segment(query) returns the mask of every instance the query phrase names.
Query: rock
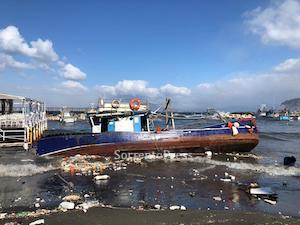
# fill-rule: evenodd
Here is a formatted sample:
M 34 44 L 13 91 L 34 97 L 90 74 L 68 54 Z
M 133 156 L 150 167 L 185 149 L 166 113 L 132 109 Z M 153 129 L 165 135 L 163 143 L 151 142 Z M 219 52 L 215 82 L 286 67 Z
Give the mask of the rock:
M 287 166 L 294 166 L 296 161 L 296 158 L 293 156 L 289 156 L 291 157 L 284 157 L 284 165 Z
M 218 201 L 222 201 L 222 198 L 218 196 L 216 196 L 212 198 L 214 199 L 212 200 Z
M 73 202 L 69 202 L 66 201 L 62 202 L 61 202 L 59 206 L 60 208 L 64 209 L 71 210 L 75 208 L 75 204 Z
M 44 219 L 41 219 L 37 220 L 33 222 L 32 222 L 28 225 L 38 225 L 46 223 L 45 222 L 45 220 Z
M 180 208 L 180 206 L 174 205 L 172 206 L 170 206 L 169 209 L 172 210 L 179 210 Z
M 82 198 L 78 195 L 70 195 L 63 197 L 63 199 L 64 201 L 75 202 L 80 200 Z

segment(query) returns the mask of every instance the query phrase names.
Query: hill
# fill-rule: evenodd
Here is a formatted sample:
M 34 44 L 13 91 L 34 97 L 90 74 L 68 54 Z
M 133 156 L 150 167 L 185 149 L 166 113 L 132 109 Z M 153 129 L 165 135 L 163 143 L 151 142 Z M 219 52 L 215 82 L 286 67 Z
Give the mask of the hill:
M 300 112 L 300 98 L 295 98 L 293 99 L 287 100 L 281 103 L 281 107 L 282 105 L 283 107 L 288 109 L 290 111 L 296 111 Z

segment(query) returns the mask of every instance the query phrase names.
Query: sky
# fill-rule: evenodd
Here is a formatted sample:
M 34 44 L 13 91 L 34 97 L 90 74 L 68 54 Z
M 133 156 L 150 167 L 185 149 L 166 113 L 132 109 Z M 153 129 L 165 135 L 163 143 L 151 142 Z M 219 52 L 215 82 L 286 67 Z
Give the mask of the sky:
M 158 0 L 148 1 L 144 0 L 80 1 L 47 1 L 29 0 L 25 1 L 3 0 L 0 4 L 0 92 L 25 96 L 44 101 L 49 106 L 88 106 L 92 103 L 96 103 L 99 97 L 110 99 L 121 99 L 138 97 L 160 105 L 166 97 L 171 97 L 175 109 L 181 111 L 198 111 L 213 108 L 226 111 L 245 110 L 255 110 L 263 103 L 272 106 L 277 106 L 286 99 L 300 97 L 300 1 L 295 0 L 277 1 L 251 1 L 229 0 L 220 1 L 174 0 Z

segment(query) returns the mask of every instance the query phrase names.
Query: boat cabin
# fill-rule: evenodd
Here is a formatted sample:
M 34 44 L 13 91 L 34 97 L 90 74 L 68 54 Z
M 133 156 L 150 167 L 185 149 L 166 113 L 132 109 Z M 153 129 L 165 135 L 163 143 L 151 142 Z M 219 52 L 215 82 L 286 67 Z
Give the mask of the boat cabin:
M 92 133 L 115 132 L 133 132 L 150 131 L 149 116 L 149 105 L 136 98 L 135 98 L 130 101 L 114 100 L 105 102 L 104 99 L 100 99 L 99 103 L 99 107 L 95 113 L 89 113 L 89 119 L 92 129 Z

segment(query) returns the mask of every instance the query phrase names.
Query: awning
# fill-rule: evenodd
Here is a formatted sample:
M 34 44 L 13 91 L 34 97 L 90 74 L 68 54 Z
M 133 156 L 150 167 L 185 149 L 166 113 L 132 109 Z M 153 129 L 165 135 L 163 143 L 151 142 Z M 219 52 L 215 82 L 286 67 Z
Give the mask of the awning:
M 22 96 L 11 95 L 2 93 L 0 93 L 0 98 L 1 100 L 5 99 L 10 100 L 25 100 L 26 98 Z

